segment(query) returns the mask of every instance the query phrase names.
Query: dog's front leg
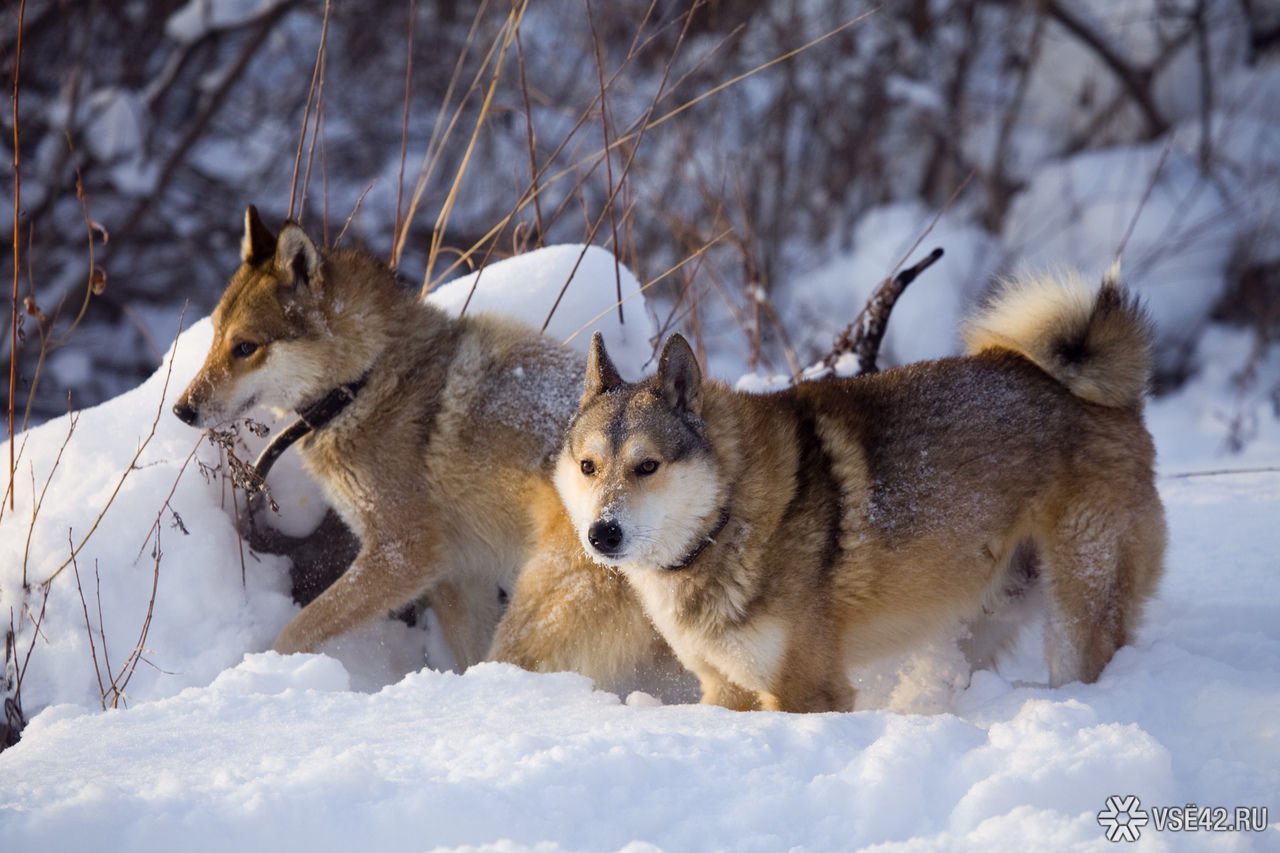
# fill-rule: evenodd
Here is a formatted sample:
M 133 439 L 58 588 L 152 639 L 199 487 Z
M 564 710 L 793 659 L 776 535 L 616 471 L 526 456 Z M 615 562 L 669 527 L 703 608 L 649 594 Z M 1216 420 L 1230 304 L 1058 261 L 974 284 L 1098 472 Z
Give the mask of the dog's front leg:
M 420 596 L 440 574 L 436 542 L 422 539 L 420 534 L 418 539 L 397 539 L 387 543 L 377 542 L 366 543 L 348 570 L 289 622 L 276 638 L 273 648 L 279 653 L 314 652 L 321 643 L 404 606 Z
M 704 664 L 694 670 L 702 690 L 701 703 L 718 705 L 732 710 L 745 711 L 762 709 L 759 699 L 755 692 L 742 687 L 729 679 L 709 665 Z

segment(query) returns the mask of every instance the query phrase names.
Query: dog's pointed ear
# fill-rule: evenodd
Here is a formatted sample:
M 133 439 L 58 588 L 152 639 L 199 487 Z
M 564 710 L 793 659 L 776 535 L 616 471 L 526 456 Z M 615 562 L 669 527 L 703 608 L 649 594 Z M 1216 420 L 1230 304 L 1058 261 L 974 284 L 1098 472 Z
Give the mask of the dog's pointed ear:
M 282 229 L 276 243 L 274 263 L 278 271 L 295 286 L 299 285 L 313 287 L 319 283 L 320 252 L 299 225 L 289 221 Z
M 656 379 L 661 393 L 671 407 L 678 412 L 686 412 L 696 417 L 700 416 L 702 401 L 702 376 L 696 357 L 689 344 L 682 335 L 675 333 L 668 340 L 661 357 Z
M 606 350 L 602 334 L 598 331 L 593 334 L 588 356 L 583 395 L 579 404 L 584 404 L 599 395 L 622 385 L 623 381 Z
M 263 222 L 255 206 L 249 205 L 245 214 L 245 228 L 241 247 L 242 261 L 251 264 L 259 264 L 272 258 L 276 247 L 276 236 Z

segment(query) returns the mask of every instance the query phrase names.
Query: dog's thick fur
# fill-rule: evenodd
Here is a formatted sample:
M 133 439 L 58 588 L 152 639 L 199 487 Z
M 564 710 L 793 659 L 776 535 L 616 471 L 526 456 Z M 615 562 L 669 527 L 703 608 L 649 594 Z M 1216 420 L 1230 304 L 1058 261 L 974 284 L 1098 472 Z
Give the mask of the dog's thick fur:
M 243 416 L 255 405 L 300 411 L 342 384 L 365 380 L 350 406 L 300 443 L 305 464 L 361 544 L 347 573 L 306 606 L 280 633 L 273 646 L 280 652 L 312 651 L 324 641 L 427 595 L 458 664 L 464 667 L 484 657 L 502 610 L 500 590 L 511 590 L 532 541 L 534 522 L 525 508 L 556 501 L 549 477 L 565 426 L 574 409 L 583 378 L 578 356 L 522 324 L 483 314 L 456 319 L 422 302 L 379 261 L 360 251 L 321 252 L 296 224 L 286 223 L 277 239 L 249 208 L 240 265 L 214 313 L 214 340 L 204 365 L 174 409 L 186 422 L 206 428 Z M 559 637 L 559 663 L 603 680 L 660 652 L 661 640 L 633 634 L 626 661 L 600 658 L 593 641 L 575 642 L 572 632 Z M 557 555 L 585 576 L 597 575 L 579 548 Z M 538 665 L 513 637 L 506 652 Z
M 668 341 L 656 376 L 635 384 L 623 383 L 597 336 L 588 363 L 585 392 L 556 468 L 555 482 L 582 546 L 600 563 L 622 570 L 675 654 L 700 679 L 704 701 L 734 707 L 813 711 L 852 708 L 854 697 L 847 669 L 887 654 L 1039 583 L 1048 607 L 1046 641 L 1051 683 L 1095 680 L 1119 646 L 1131 640 L 1144 603 L 1160 578 L 1166 532 L 1153 472 L 1154 448 L 1141 416 L 1150 364 L 1148 323 L 1138 305 L 1111 281 L 1095 296 L 1079 281 L 1040 280 L 1011 287 L 968 326 L 969 356 L 912 365 L 869 376 L 804 383 L 770 395 L 741 394 L 702 379 L 694 354 L 679 335 Z

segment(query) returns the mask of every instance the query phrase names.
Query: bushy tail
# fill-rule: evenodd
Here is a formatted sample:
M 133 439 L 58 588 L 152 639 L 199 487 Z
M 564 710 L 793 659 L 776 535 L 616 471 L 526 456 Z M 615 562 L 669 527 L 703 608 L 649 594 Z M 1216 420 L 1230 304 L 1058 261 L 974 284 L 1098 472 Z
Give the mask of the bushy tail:
M 1105 406 L 1120 407 L 1137 404 L 1146 392 L 1152 369 L 1150 320 L 1136 298 L 1118 285 L 1114 268 L 1095 295 L 1085 281 L 1075 274 L 1056 277 L 1029 277 L 1007 283 L 984 311 L 970 320 L 964 332 L 967 349 L 973 354 L 992 349 L 1010 350 L 1027 358 L 1082 399 Z

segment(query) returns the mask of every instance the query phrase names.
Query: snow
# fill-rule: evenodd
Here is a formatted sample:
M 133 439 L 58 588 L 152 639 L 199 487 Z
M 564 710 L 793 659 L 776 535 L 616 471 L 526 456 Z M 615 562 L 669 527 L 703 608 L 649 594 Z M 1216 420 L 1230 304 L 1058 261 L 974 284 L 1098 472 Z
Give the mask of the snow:
M 653 326 L 646 313 L 640 284 L 626 265 L 615 265 L 614 255 L 599 246 L 555 245 L 518 255 L 442 285 L 429 294 L 428 301 L 455 315 L 466 312 L 493 311 L 505 313 L 539 329 L 548 320 L 546 334 L 568 343 L 585 355 L 594 330 L 602 331 L 611 359 L 625 375 L 637 376 L 654 355 Z M 622 298 L 622 322 L 615 307 L 620 287 Z
M 165 33 L 179 43 L 190 44 L 215 31 L 235 28 L 263 16 L 280 4 L 281 0 L 190 0 L 187 4 L 171 15 L 165 23 Z
M 1035 625 L 992 668 L 970 673 L 951 638 L 858 674 L 859 711 L 807 716 L 664 704 L 642 693 L 619 699 L 574 674 L 540 675 L 488 663 L 461 674 L 430 669 L 432 634 L 387 619 L 322 654 L 284 657 L 262 650 L 294 612 L 282 559 L 241 554 L 227 497 L 186 458 L 217 464 L 217 454 L 166 410 L 203 358 L 211 328 L 204 319 L 180 336 L 161 371 L 135 390 L 80 414 L 64 450 L 70 419 L 55 420 L 21 436 L 17 508 L 0 518 L 0 609 L 13 612 L 23 654 L 33 638 L 20 587 L 50 577 L 85 536 L 119 484 L 118 493 L 77 559 L 85 604 L 68 569 L 54 580 L 22 691 L 30 722 L 20 743 L 0 754 L 0 843 L 4 850 L 112 850 L 729 849 L 1112 849 L 1096 819 L 1108 796 L 1136 794 L 1144 805 L 1267 806 L 1271 826 L 1266 834 L 1142 833 L 1148 849 L 1280 850 L 1280 586 L 1276 585 L 1280 473 L 1175 476 L 1208 470 L 1280 466 L 1280 431 L 1263 393 L 1235 391 L 1230 378 L 1251 362 L 1249 335 L 1215 326 L 1202 338 L 1196 362 L 1207 366 L 1181 392 L 1149 406 L 1171 534 L 1166 576 L 1135 644 L 1120 651 L 1096 684 L 1045 688 Z M 601 325 L 626 372 L 637 373 L 651 352 L 642 300 L 627 302 L 627 327 L 594 316 L 612 305 L 616 274 L 611 255 L 590 249 L 553 321 L 557 337 Z M 540 324 L 582 247 L 558 247 L 492 265 L 482 274 L 469 312 L 487 305 Z M 85 622 L 118 670 L 140 635 L 157 566 L 151 551 L 158 530 L 161 554 L 155 605 L 142 657 L 119 708 L 102 712 Z M 314 493 L 285 454 L 275 490 L 286 515 L 303 530 L 317 514 Z M 814 298 L 849 301 L 846 277 L 812 278 Z M 431 299 L 459 310 L 475 277 L 444 286 Z M 28 548 L 27 526 L 60 451 Z M 922 211 L 888 212 L 875 223 L 906 223 Z M 1253 365 L 1265 376 L 1280 376 L 1280 357 Z M 131 465 L 155 418 L 155 435 Z M 639 287 L 624 268 L 624 293 Z M 971 263 L 986 251 L 975 236 Z M 1243 451 L 1227 456 L 1233 432 Z

